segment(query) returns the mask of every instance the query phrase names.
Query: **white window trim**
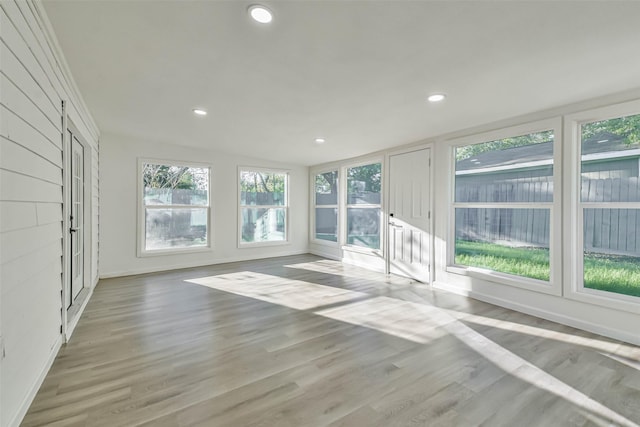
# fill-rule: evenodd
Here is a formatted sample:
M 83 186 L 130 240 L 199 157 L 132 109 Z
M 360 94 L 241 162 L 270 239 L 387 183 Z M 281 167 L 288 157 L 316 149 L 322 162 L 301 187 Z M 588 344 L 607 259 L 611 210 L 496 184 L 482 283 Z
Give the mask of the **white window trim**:
M 212 211 L 211 207 L 212 203 L 211 193 L 212 189 L 212 168 L 211 164 L 187 161 L 150 158 L 138 158 L 137 177 L 137 205 L 138 209 L 137 216 L 137 258 L 181 254 L 208 252 L 212 252 L 212 218 L 211 220 Z M 162 206 L 165 208 L 178 208 L 182 207 L 191 208 L 207 208 L 207 242 L 205 246 L 151 250 L 145 249 L 145 234 L 146 228 L 145 207 L 159 207 L 154 205 L 148 206 L 144 206 L 144 190 L 142 177 L 144 164 L 158 164 L 174 166 L 178 166 L 202 168 L 207 168 L 208 172 L 208 202 L 207 206 L 181 205 Z
M 583 123 L 606 120 L 631 115 L 640 114 L 640 100 L 593 109 L 565 116 L 564 138 L 570 148 L 564 164 L 565 177 L 564 186 L 570 190 L 565 192 L 565 204 L 568 208 L 564 220 L 565 231 L 564 236 L 566 244 L 564 250 L 564 258 L 570 262 L 564 272 L 564 295 L 569 299 L 635 313 L 640 313 L 640 297 L 631 296 L 627 295 L 587 288 L 583 284 L 583 209 L 588 208 L 595 208 L 640 209 L 640 202 L 615 202 L 606 204 L 595 202 L 581 202 L 581 151 L 580 128 Z
M 444 142 L 452 153 L 451 157 L 449 180 L 449 201 L 450 213 L 447 228 L 448 232 L 447 263 L 446 272 L 478 278 L 491 282 L 558 296 L 562 295 L 562 240 L 561 231 L 562 210 L 561 172 L 559 172 L 562 159 L 562 117 L 555 117 L 548 119 L 519 125 L 449 140 Z M 552 130 L 554 135 L 553 174 L 554 195 L 553 202 L 537 203 L 533 205 L 529 203 L 461 203 L 455 202 L 455 148 L 462 146 L 492 141 L 519 135 L 523 135 Z M 456 208 L 472 208 L 470 207 L 507 208 L 529 208 L 550 209 L 550 235 L 549 239 L 550 253 L 550 282 L 474 267 L 458 265 L 454 264 L 455 254 L 455 217 L 454 213 Z
M 341 186 L 342 180 L 341 169 L 338 165 L 333 167 L 324 167 L 320 169 L 312 169 L 310 172 L 310 192 L 311 196 L 310 205 L 310 211 L 309 238 L 310 242 L 314 244 L 336 248 L 340 246 L 340 227 L 341 223 L 340 208 Z M 334 205 L 316 205 L 315 179 L 317 175 L 328 172 L 337 172 L 338 188 L 338 194 L 337 203 Z M 337 241 L 335 242 L 316 238 L 316 208 L 333 208 L 337 210 Z
M 384 230 L 386 227 L 383 219 L 385 218 L 384 209 L 385 173 L 386 175 L 384 157 L 374 157 L 372 158 L 362 159 L 356 162 L 351 162 L 346 164 L 341 168 L 340 172 L 343 177 L 340 187 L 339 201 L 342 208 L 339 210 L 339 214 L 342 219 L 339 223 L 343 231 L 340 235 L 339 242 L 341 242 L 341 249 L 365 254 L 383 256 L 385 244 L 385 235 Z M 348 169 L 374 164 L 380 163 L 381 167 L 381 184 L 380 195 L 381 197 L 379 205 L 367 204 L 352 205 L 348 204 Z M 379 220 L 380 248 L 368 248 L 347 243 L 348 235 L 348 208 L 380 208 Z
M 237 181 L 237 188 L 236 192 L 237 196 L 237 244 L 239 249 L 249 248 L 290 245 L 290 198 L 290 170 L 269 168 L 265 167 L 249 166 L 239 166 L 236 173 Z M 240 176 L 243 171 L 246 172 L 260 172 L 278 174 L 285 174 L 285 205 L 263 205 L 247 206 L 241 205 L 241 189 Z M 285 209 L 285 236 L 284 240 L 278 241 L 254 242 L 242 242 L 242 208 L 272 208 Z

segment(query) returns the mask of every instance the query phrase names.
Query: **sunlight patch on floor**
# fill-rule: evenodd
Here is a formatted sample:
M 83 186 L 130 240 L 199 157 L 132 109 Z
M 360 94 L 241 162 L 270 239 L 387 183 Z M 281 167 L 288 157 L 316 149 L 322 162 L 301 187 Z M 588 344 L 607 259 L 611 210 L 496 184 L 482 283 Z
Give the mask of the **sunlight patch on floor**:
M 322 306 L 340 303 L 369 296 L 368 294 L 322 285 L 255 272 L 240 272 L 185 280 L 188 282 L 239 295 L 249 297 L 299 310 L 309 310 Z
M 446 334 L 450 334 L 507 373 L 540 389 L 556 395 L 593 414 L 621 426 L 637 426 L 637 424 L 598 402 L 505 348 L 461 322 L 472 321 L 490 326 L 543 337 L 552 333 L 548 330 L 506 321 L 473 315 L 462 316 L 460 312 L 441 309 L 426 303 L 417 303 L 301 281 L 255 272 L 239 272 L 187 280 L 187 282 L 300 310 L 315 310 L 314 314 L 368 328 L 418 343 L 425 344 Z M 592 347 L 598 343 L 594 340 L 554 332 L 573 344 Z M 610 352 L 612 347 L 603 345 Z
M 601 340 L 591 337 L 585 337 L 539 327 L 537 327 L 516 322 L 460 312 L 453 310 L 445 310 L 453 316 L 460 319 L 465 322 L 500 329 L 506 331 L 512 331 L 537 337 L 564 342 L 606 352 L 613 352 L 621 346 L 620 342 Z
M 380 273 L 363 270 L 357 267 L 351 267 L 348 265 L 344 265 L 337 261 L 324 260 L 322 261 L 318 261 L 301 263 L 284 265 L 287 268 L 303 270 L 350 278 L 365 279 L 369 273 L 373 277 L 379 278 Z M 396 279 L 392 277 L 391 280 Z

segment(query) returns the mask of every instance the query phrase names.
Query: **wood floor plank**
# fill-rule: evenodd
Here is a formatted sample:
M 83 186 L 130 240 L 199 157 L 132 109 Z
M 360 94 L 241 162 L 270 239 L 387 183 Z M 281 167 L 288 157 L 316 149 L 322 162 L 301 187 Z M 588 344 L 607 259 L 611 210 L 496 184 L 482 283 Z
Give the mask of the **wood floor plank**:
M 640 348 L 471 299 L 436 290 L 404 278 L 392 277 L 309 255 L 300 255 L 101 280 L 69 343 L 62 348 L 24 420 L 22 426 L 143 426 L 166 427 L 207 426 L 335 426 L 547 426 L 640 425 Z

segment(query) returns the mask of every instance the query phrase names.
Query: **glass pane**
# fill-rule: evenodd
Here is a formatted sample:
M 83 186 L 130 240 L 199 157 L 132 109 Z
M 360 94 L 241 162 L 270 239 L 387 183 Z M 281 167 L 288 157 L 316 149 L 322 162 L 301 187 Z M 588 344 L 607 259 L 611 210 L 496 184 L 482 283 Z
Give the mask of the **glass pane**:
M 316 205 L 338 205 L 338 181 L 337 183 L 338 174 L 337 170 L 316 175 L 315 183 Z
M 499 272 L 548 281 L 550 276 L 549 245 L 550 209 L 513 209 L 455 208 L 455 264 L 483 268 Z
M 202 247 L 207 245 L 207 208 L 162 209 L 152 208 L 145 208 L 146 227 L 145 232 L 145 249 L 150 250 L 171 249 L 193 247 Z
M 315 208 L 315 238 L 321 240 L 325 240 L 337 242 L 337 232 L 338 212 L 338 208 Z
M 242 208 L 242 242 L 263 242 L 282 241 L 286 240 L 285 226 L 286 222 L 286 208 Z
M 380 204 L 381 198 L 381 163 L 366 165 L 347 169 L 347 188 L 348 204 Z
M 177 166 L 154 164 L 143 164 L 144 205 L 173 205 L 171 204 L 206 206 L 208 205 L 209 174 L 209 168 L 204 168 L 181 166 Z
M 584 287 L 640 297 L 640 209 L 597 209 L 584 209 L 584 270 L 583 275 Z
M 375 249 L 380 249 L 380 208 L 349 208 L 347 211 L 347 244 Z
M 553 131 L 545 131 L 482 143 L 463 146 L 455 148 L 456 163 L 455 190 L 455 202 L 553 202 Z
M 240 171 L 240 184 L 241 188 L 240 199 L 241 206 L 286 206 L 287 177 L 287 173 L 273 173 L 254 171 Z
M 581 168 L 582 186 L 581 197 L 584 202 L 640 202 L 640 187 L 639 182 L 640 170 L 639 163 L 640 155 L 637 151 L 640 147 L 640 114 L 584 124 L 581 127 Z

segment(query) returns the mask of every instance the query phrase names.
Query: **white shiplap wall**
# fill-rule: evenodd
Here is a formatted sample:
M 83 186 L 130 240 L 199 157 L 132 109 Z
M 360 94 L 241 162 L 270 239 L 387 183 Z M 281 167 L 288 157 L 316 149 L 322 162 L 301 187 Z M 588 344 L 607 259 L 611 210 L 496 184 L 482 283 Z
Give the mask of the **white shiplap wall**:
M 0 328 L 5 348 L 5 356 L 0 363 L 0 427 L 19 424 L 61 344 L 61 308 L 63 237 L 63 176 L 62 101 L 66 99 L 68 116 L 88 145 L 92 168 L 86 184 L 92 187 L 91 211 L 92 245 L 90 257 L 91 272 L 88 285 L 94 286 L 98 276 L 98 217 L 99 191 L 98 131 L 73 82 L 41 5 L 32 1 L 3 0 L 0 4 L 0 288 Z

